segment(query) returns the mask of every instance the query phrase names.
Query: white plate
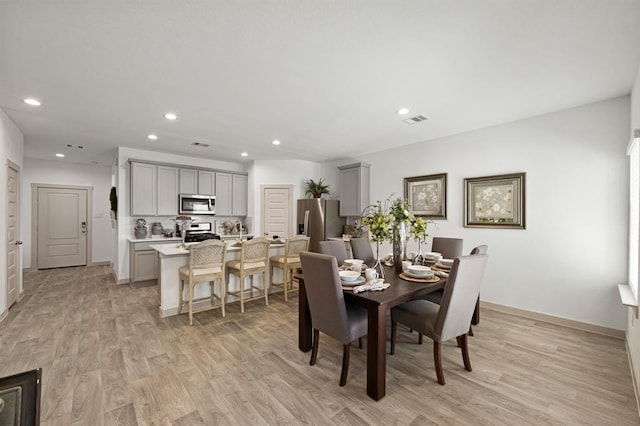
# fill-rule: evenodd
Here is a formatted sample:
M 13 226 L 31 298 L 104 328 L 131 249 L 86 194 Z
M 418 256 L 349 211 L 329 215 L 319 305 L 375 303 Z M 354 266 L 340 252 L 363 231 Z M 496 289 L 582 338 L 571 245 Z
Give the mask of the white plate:
M 440 260 L 439 262 L 444 265 L 447 266 L 451 267 L 453 264 L 454 263 L 454 259 L 443 259 L 445 258 L 441 259 Z
M 438 262 L 434 265 L 442 269 L 445 269 L 450 270 L 452 266 L 450 265 L 445 265 L 439 262 Z
M 349 286 L 356 286 L 364 283 L 366 280 L 364 276 L 361 276 L 356 279 L 356 280 L 348 282 L 344 281 L 341 280 L 341 284 L 346 287 Z
M 431 278 L 436 274 L 433 271 L 429 274 L 424 275 L 414 274 L 409 271 L 405 271 L 407 272 L 404 272 L 407 276 L 415 278 L 422 278 L 426 279 Z

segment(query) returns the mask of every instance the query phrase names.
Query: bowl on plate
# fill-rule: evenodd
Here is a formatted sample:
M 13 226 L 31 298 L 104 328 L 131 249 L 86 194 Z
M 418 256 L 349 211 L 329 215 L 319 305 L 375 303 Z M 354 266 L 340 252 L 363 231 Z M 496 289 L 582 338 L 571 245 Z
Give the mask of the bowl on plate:
M 360 259 L 344 259 L 344 264 L 348 266 L 353 270 L 359 272 L 362 270 L 364 261 Z
M 433 271 L 428 267 L 420 265 L 410 265 L 406 268 L 408 272 L 415 276 L 429 276 L 433 274 Z
M 437 252 L 427 252 L 422 254 L 423 258 L 427 259 L 428 260 L 432 260 L 436 261 L 442 258 L 442 254 Z
M 357 280 L 360 276 L 360 272 L 354 271 L 339 271 L 339 274 L 342 281 L 347 282 L 353 282 Z
M 445 266 L 450 267 L 453 265 L 454 259 L 444 259 L 444 258 L 439 260 L 440 263 Z

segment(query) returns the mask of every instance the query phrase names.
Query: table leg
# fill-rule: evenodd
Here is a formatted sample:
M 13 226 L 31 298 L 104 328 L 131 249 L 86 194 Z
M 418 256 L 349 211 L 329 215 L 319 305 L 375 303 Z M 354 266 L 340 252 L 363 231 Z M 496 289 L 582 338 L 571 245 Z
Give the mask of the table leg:
M 386 388 L 386 309 L 381 305 L 372 305 L 368 307 L 368 325 L 367 348 L 367 394 L 375 400 L 379 400 L 385 396 Z
M 313 342 L 312 335 L 312 323 L 306 293 L 304 282 L 304 279 L 300 278 L 298 279 L 299 293 L 299 312 L 298 317 L 299 331 L 299 349 L 304 352 L 311 351 Z

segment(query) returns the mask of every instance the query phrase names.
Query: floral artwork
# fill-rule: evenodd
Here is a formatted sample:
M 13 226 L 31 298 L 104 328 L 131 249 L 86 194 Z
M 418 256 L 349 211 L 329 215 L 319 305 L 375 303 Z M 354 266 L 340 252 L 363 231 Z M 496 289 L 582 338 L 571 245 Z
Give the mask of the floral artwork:
M 524 229 L 524 185 L 525 173 L 465 179 L 465 227 L 483 227 Z
M 442 174 L 405 178 L 405 196 L 408 201 L 411 213 L 417 216 L 424 216 L 430 218 L 446 219 L 446 188 L 447 174 Z

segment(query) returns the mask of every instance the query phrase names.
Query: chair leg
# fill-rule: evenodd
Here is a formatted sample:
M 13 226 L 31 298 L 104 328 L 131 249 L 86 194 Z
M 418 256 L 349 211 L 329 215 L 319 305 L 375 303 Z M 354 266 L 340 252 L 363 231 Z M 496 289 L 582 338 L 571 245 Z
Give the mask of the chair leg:
M 267 279 L 268 277 L 267 278 L 266 268 L 265 270 L 262 274 L 263 280 L 263 286 L 265 301 L 266 306 L 270 305 L 269 304 L 269 298 L 268 300 L 269 292 L 269 283 Z
M 350 350 L 350 346 L 349 344 L 345 344 L 344 346 L 343 344 L 343 358 L 341 376 L 340 381 L 340 385 L 341 387 L 346 385 L 348 372 L 349 362 Z
M 189 285 L 189 299 L 188 303 L 189 315 L 189 324 L 193 326 L 193 305 L 194 289 L 194 285 L 190 280 Z
M 474 336 L 472 326 L 470 326 L 468 334 L 470 336 Z
M 423 344 L 423 334 L 421 333 L 419 333 L 418 342 L 419 344 Z
M 283 286 L 284 296 L 285 304 L 288 300 L 288 270 L 286 264 L 283 268 Z
M 362 349 L 363 347 L 363 339 L 361 336 L 358 340 L 359 349 Z
M 441 344 L 434 340 L 434 344 L 433 348 L 434 354 L 434 359 L 437 377 L 437 380 L 440 385 L 444 385 L 445 383 L 442 367 L 441 358 Z
M 182 309 L 183 301 L 184 281 L 185 280 L 180 279 L 179 282 L 179 291 L 178 295 L 179 295 L 178 301 L 179 299 L 178 310 L 178 315 L 181 313 Z
M 460 340 L 462 351 L 463 360 L 465 368 L 468 371 L 472 371 L 472 368 L 470 362 L 468 350 L 467 338 L 467 334 L 463 334 L 465 335 L 459 336 Z
M 390 355 L 394 355 L 395 351 L 395 347 L 397 328 L 397 321 L 392 320 L 391 325 L 391 340 Z
M 313 345 L 311 357 L 310 361 L 310 365 L 315 365 L 317 360 L 318 347 L 319 343 L 319 331 L 316 329 L 314 329 Z
M 239 277 L 240 287 L 240 299 L 241 309 L 241 313 L 244 313 L 244 285 L 245 279 L 244 275 L 241 274 Z

